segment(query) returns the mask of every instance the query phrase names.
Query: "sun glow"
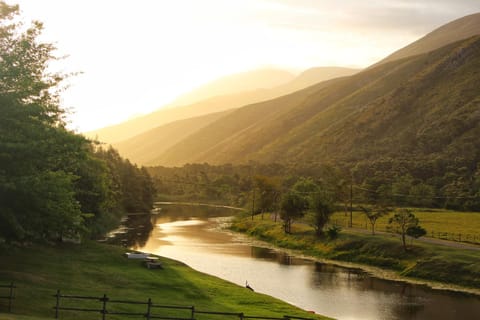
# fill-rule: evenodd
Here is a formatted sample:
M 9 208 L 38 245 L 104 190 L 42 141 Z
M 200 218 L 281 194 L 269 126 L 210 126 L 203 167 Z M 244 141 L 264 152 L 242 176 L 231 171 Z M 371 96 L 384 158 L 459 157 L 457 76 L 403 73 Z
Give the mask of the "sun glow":
M 317 66 L 366 67 L 431 30 L 433 22 L 428 26 L 412 28 L 401 17 L 423 22 L 425 6 L 398 6 L 398 1 L 391 1 L 360 4 L 352 0 L 338 2 L 314 1 L 245 0 L 241 1 L 205 0 L 152 1 L 96 0 L 71 1 L 53 0 L 6 0 L 10 3 L 19 3 L 25 20 L 38 20 L 45 23 L 43 40 L 57 44 L 59 55 L 69 55 L 60 68 L 67 72 L 83 72 L 70 80 L 70 87 L 63 95 L 65 107 L 72 107 L 73 111 L 71 127 L 84 131 L 123 121 L 135 114 L 150 112 L 163 106 L 193 88 L 224 75 L 260 68 L 266 66 L 298 71 Z M 434 8 L 445 22 L 461 14 L 452 12 L 449 18 L 440 5 Z M 458 7 L 465 11 L 473 9 L 465 6 L 459 1 Z

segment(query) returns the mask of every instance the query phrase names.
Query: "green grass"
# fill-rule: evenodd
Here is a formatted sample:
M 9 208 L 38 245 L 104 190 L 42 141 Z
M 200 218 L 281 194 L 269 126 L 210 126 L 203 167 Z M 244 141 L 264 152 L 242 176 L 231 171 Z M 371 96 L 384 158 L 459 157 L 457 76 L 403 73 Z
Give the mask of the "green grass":
M 177 261 L 161 258 L 164 270 L 148 270 L 137 260 L 130 260 L 123 257 L 124 249 L 117 247 L 90 242 L 80 245 L 63 244 L 52 247 L 36 245 L 25 247 L 12 247 L 0 246 L 0 282 L 7 283 L 14 281 L 17 288 L 13 308 L 14 315 L 0 315 L 0 319 L 25 320 L 33 320 L 45 318 L 53 318 L 55 301 L 54 295 L 57 289 L 61 289 L 61 294 L 101 296 L 105 293 L 112 299 L 144 301 L 151 297 L 155 304 L 194 306 L 198 310 L 237 312 L 243 312 L 247 315 L 277 316 L 292 315 L 311 317 L 312 315 L 286 303 L 268 296 L 252 292 L 244 288 L 211 276 L 200 273 Z M 64 311 L 60 314 L 62 319 L 84 319 L 89 316 L 94 320 L 101 315 Z M 124 305 L 115 305 L 116 310 L 138 311 L 139 307 Z M 92 304 L 84 304 L 85 307 L 98 308 L 100 304 L 96 301 Z M 185 316 L 185 312 L 177 313 L 170 311 L 169 315 Z M 198 315 L 196 319 L 206 319 L 209 317 Z M 107 319 L 122 319 L 110 315 Z M 144 307 L 140 308 L 144 312 Z
M 54 317 L 49 317 L 47 318 L 43 317 L 29 316 L 25 316 L 13 314 L 3 313 L 0 312 L 0 319 L 5 320 L 50 320 Z
M 249 217 L 239 218 L 232 226 L 233 230 L 245 233 L 283 248 L 298 250 L 302 253 L 314 257 L 358 263 L 387 269 L 395 272 L 399 275 L 431 281 L 437 281 L 442 283 L 462 286 L 474 289 L 480 288 L 480 251 L 454 248 L 415 241 L 412 246 L 409 240 L 409 250 L 405 252 L 399 238 L 389 234 L 385 235 L 373 235 L 354 232 L 344 229 L 336 240 L 330 240 L 325 237 L 319 239 L 315 237 L 313 229 L 303 224 L 294 224 L 292 234 L 285 234 L 280 221 L 276 223 L 268 219 L 261 220 L 258 216 L 252 221 Z
M 480 243 L 480 212 L 462 212 L 434 209 L 413 209 L 415 216 L 420 220 L 420 225 L 427 230 L 427 236 L 433 236 L 437 238 L 443 238 L 456 241 L 475 243 Z M 370 223 L 362 212 L 353 211 L 353 223 L 354 227 L 371 230 Z M 348 226 L 350 219 L 350 215 L 343 212 L 337 212 L 332 216 L 331 221 L 336 223 L 341 226 Z M 375 226 L 376 231 L 387 231 L 389 217 L 394 214 L 390 214 L 379 219 Z

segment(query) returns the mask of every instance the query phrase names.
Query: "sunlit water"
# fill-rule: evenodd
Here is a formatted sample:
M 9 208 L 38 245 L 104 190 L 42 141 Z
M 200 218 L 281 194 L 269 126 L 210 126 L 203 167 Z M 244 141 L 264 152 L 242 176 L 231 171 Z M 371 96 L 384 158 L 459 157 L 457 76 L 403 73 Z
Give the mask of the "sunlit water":
M 364 271 L 315 262 L 291 256 L 283 252 L 251 245 L 248 239 L 219 231 L 217 225 L 225 220 L 218 217 L 232 213 L 224 210 L 190 208 L 172 206 L 153 218 L 146 216 L 131 217 L 126 223 L 130 222 L 130 226 L 127 241 L 130 247 L 181 261 L 202 272 L 217 276 L 242 286 L 248 281 L 255 290 L 275 297 L 305 309 L 339 319 L 403 319 L 480 319 L 480 297 L 447 291 L 433 290 L 424 286 L 375 278 Z

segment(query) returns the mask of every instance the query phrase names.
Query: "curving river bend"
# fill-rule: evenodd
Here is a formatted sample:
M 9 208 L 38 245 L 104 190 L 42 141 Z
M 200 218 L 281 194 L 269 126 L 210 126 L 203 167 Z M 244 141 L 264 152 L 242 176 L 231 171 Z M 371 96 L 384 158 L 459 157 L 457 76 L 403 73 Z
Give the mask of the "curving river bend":
M 338 319 L 372 320 L 377 319 L 387 320 L 432 319 L 438 320 L 449 319 L 480 319 L 480 297 L 456 292 L 430 289 L 426 286 L 377 278 L 361 270 L 320 263 L 291 256 L 284 252 L 258 246 L 246 238 L 220 231 L 219 227 L 232 212 L 228 209 L 169 205 L 163 207 L 159 215 L 148 215 L 130 216 L 124 223 L 124 233 L 117 234 L 117 240 L 132 248 L 179 260 L 202 272 L 213 275 L 243 286 L 246 281 L 257 291 L 273 296 L 305 309 Z

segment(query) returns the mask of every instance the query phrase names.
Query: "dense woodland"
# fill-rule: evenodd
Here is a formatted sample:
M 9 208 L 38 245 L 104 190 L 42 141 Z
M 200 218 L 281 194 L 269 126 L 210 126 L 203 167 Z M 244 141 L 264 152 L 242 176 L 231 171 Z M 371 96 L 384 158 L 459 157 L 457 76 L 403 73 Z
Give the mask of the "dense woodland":
M 66 75 L 48 72 L 48 65 L 56 59 L 53 45 L 38 41 L 43 26 L 38 21 L 27 26 L 18 20 L 18 6 L 10 6 L 0 1 L 0 228 L 0 240 L 11 241 L 57 240 L 82 236 L 95 237 L 115 226 L 126 211 L 146 211 L 152 207 L 154 189 L 149 174 L 121 157 L 115 150 L 105 148 L 66 128 L 65 113 L 60 104 L 60 95 Z
M 402 160 L 394 159 L 381 159 L 374 161 L 351 163 L 321 164 L 307 167 L 300 164 L 295 167 L 287 167 L 280 164 L 263 164 L 251 162 L 245 165 L 224 165 L 214 166 L 206 164 L 190 164 L 177 168 L 157 167 L 148 168 L 159 194 L 166 199 L 209 201 L 251 208 L 254 195 L 257 201 L 256 210 L 261 210 L 259 203 L 263 195 L 272 197 L 274 193 L 285 194 L 301 180 L 311 180 L 334 195 L 338 206 L 347 206 L 350 201 L 350 189 L 353 202 L 374 205 L 408 206 L 480 211 L 480 167 L 478 163 L 459 164 L 457 159 L 440 158 L 436 161 L 422 162 L 411 159 Z M 273 185 L 273 191 L 267 191 L 264 180 Z

